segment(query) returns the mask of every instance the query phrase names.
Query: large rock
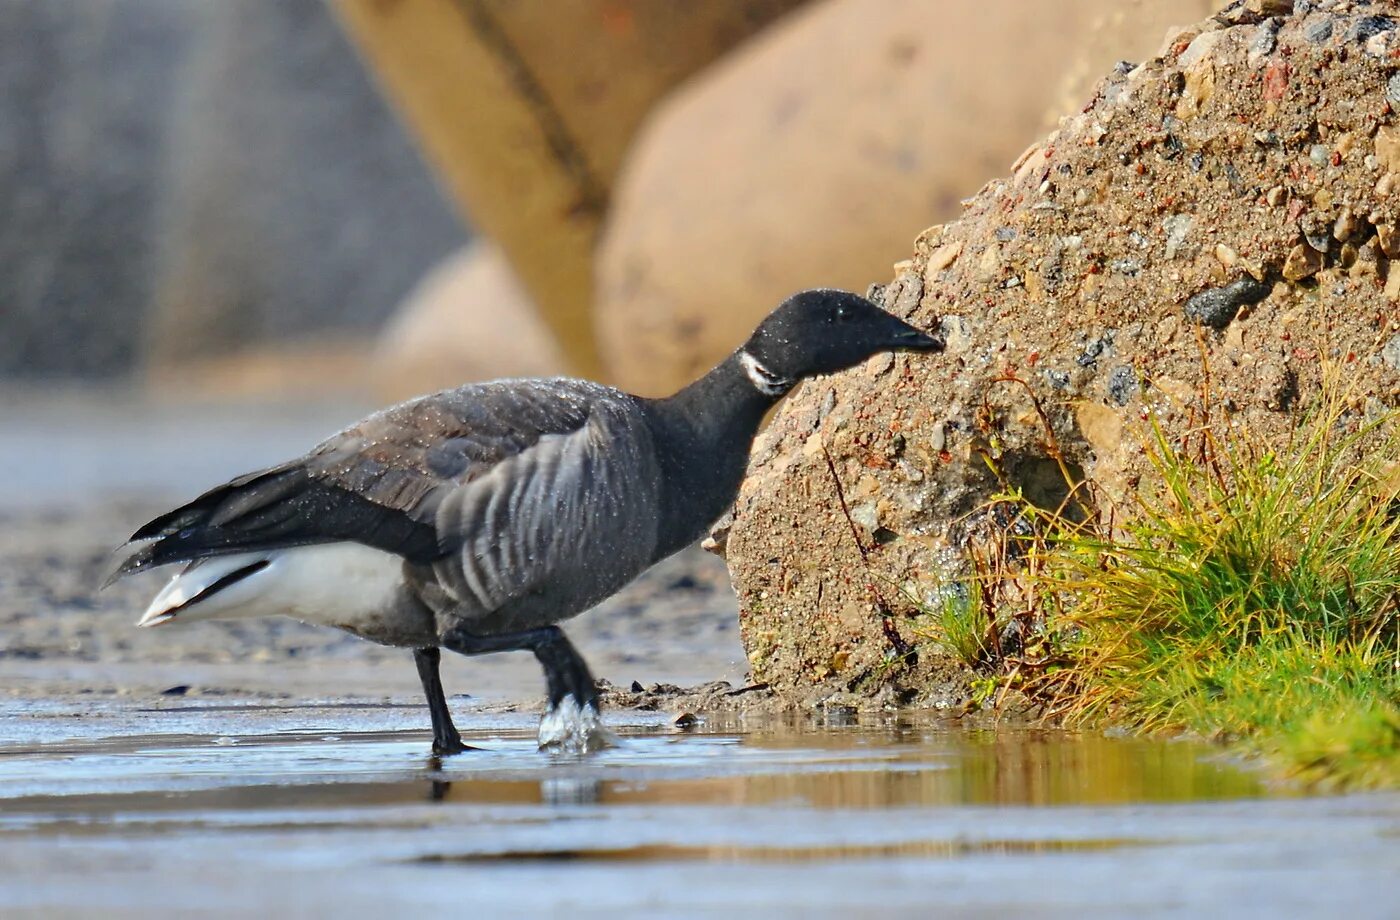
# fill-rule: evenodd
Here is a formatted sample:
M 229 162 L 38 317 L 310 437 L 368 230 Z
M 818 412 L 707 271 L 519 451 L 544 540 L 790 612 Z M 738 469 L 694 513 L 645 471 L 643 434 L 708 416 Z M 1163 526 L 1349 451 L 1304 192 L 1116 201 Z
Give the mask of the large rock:
M 794 689 L 827 677 L 839 688 L 880 684 L 895 646 L 913 642 L 906 593 L 931 602 L 966 565 L 969 546 L 1007 523 L 987 501 L 1000 489 L 1018 487 L 1043 506 L 1057 506 L 1068 490 L 1059 468 L 1097 483 L 1094 499 L 1128 509 L 1135 490 L 1153 481 L 1142 447 L 1151 421 L 1171 440 L 1184 437 L 1207 416 L 1281 445 L 1319 392 L 1325 367 L 1345 379 L 1354 422 L 1400 402 L 1400 339 L 1395 324 L 1400 248 L 1400 87 L 1392 64 L 1400 46 L 1394 4 L 1309 2 L 1287 19 L 1265 19 L 1252 1 L 1171 38 L 1160 58 L 1111 72 L 1088 105 L 976 195 L 959 221 L 927 229 L 880 295 L 888 308 L 922 326 L 942 325 L 950 345 L 945 356 L 883 357 L 840 377 L 809 382 L 787 401 L 759 443 L 727 537 L 727 558 L 742 604 L 742 631 L 756 678 Z
M 517 376 L 548 376 L 564 373 L 567 361 L 498 247 L 481 242 L 447 258 L 416 287 L 384 330 L 371 369 L 377 395 L 386 400 L 397 400 L 458 385 L 468 381 Z
M 290 0 L 274 3 L 200 3 L 177 89 L 167 155 L 170 173 L 162 204 L 163 223 L 148 356 L 160 369 L 269 345 L 278 350 L 297 340 L 372 336 L 409 289 L 442 257 L 461 246 L 466 235 L 322 0 Z
M 1074 52 L 1106 10 L 1118 11 L 1122 0 L 1060 0 L 1051 13 L 1017 0 L 933 2 L 923 0 L 826 0 L 779 23 L 667 100 L 644 130 L 621 178 L 599 254 L 597 317 L 602 352 L 617 382 L 648 394 L 669 391 L 704 370 L 737 344 L 765 310 L 796 289 L 818 285 L 858 286 L 888 270 L 891 255 L 930 220 L 953 217 L 960 201 L 997 172 L 1042 129 L 1049 103 L 1061 93 Z M 1203 13 L 1203 0 L 1164 0 L 1127 6 L 1147 24 L 1121 46 L 1097 43 L 1092 71 L 1099 74 L 1119 58 L 1155 51 L 1167 22 L 1192 22 Z

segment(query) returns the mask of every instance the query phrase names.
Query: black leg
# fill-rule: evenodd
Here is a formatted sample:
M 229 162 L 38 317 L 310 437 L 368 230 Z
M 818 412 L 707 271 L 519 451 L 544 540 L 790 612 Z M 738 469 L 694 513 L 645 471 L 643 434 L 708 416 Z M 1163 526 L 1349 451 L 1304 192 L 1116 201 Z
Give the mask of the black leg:
M 433 753 L 440 755 L 454 754 L 471 749 L 462 742 L 452 720 L 439 675 L 440 651 L 436 646 L 414 649 L 414 658 L 429 707 L 433 729 Z
M 554 710 L 567 697 L 572 697 L 580 708 L 590 707 L 596 712 L 598 708 L 598 694 L 594 680 L 585 662 L 560 629 L 552 626 L 517 633 L 489 636 L 475 636 L 457 625 L 442 634 L 442 646 L 452 651 L 469 656 L 509 651 L 530 650 L 543 667 L 547 683 L 549 707 Z

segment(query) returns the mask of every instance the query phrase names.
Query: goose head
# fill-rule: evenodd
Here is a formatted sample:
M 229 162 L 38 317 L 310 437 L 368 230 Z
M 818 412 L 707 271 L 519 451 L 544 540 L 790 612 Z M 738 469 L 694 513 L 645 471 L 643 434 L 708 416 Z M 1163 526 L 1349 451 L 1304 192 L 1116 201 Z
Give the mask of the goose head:
M 816 289 L 801 292 L 787 299 L 764 319 L 743 347 L 740 356 L 754 380 L 771 379 L 775 387 L 816 375 L 827 374 L 850 368 L 881 352 L 897 350 L 936 352 L 944 350 L 944 340 L 912 326 L 858 295 L 834 289 Z

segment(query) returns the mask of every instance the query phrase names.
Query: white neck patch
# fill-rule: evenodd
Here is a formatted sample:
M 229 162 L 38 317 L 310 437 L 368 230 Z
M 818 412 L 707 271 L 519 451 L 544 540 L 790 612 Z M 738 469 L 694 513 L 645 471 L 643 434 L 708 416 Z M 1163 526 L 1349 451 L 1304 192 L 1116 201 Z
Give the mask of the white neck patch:
M 740 362 L 748 378 L 754 387 L 763 394 L 770 396 L 782 396 L 793 387 L 795 381 L 775 374 L 761 364 L 756 358 L 746 351 L 741 350 L 739 354 Z

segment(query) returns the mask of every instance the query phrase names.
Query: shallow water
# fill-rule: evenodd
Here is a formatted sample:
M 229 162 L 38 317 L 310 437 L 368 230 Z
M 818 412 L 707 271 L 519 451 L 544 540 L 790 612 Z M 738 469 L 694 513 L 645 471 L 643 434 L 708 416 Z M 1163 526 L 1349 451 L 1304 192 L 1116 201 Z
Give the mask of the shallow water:
M 194 704 L 149 709 L 112 701 L 77 719 L 60 705 L 8 702 L 0 765 L 0 911 L 146 916 L 181 912 L 370 915 L 411 907 L 459 908 L 473 916 L 834 916 L 1102 912 L 1284 914 L 1392 916 L 1400 886 L 1400 796 L 1308 798 L 1270 787 L 1257 774 L 1201 746 L 1027 730 L 968 732 L 931 720 L 893 717 L 845 723 L 714 720 L 683 734 L 648 712 L 608 715 L 623 744 L 583 760 L 550 758 L 534 750 L 532 715 L 463 713 L 464 737 L 482 750 L 439 761 L 427 756 L 421 713 L 414 706 Z

